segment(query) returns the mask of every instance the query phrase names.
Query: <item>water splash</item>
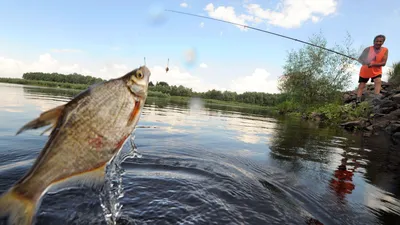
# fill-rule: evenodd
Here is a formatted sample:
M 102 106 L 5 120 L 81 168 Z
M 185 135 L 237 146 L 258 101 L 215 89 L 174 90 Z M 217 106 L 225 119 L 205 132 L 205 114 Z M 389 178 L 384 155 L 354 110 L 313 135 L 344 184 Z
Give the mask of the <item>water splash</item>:
M 134 140 L 135 136 L 130 136 L 130 148 L 127 153 L 122 153 L 122 150 L 118 153 L 106 167 L 105 178 L 105 182 L 99 196 L 100 200 L 101 206 L 103 210 L 106 222 L 109 225 L 116 225 L 117 221 L 121 214 L 122 205 L 119 200 L 124 196 L 124 192 L 122 184 L 122 176 L 125 171 L 121 165 L 126 159 L 131 158 L 141 158 L 142 156 L 137 150 Z

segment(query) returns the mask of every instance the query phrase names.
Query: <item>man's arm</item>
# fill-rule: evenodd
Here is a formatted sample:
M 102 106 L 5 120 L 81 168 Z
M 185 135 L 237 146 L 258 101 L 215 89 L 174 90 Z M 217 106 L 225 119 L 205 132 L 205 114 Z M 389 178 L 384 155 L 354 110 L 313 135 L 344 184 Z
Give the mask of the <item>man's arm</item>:
M 357 61 L 363 65 L 366 65 L 370 62 L 367 62 L 368 55 L 369 51 L 369 47 L 368 47 L 364 49 L 362 53 L 359 57 Z
M 384 57 L 382 58 L 382 62 L 378 63 L 371 63 L 370 62 L 369 67 L 374 67 L 385 66 L 388 58 L 388 51 L 389 51 L 388 49 L 385 53 Z

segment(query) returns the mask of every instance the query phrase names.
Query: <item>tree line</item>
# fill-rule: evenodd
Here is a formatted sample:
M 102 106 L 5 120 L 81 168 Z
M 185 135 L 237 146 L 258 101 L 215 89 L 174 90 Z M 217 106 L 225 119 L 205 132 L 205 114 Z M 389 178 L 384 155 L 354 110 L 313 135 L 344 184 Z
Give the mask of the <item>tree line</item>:
M 103 79 L 90 76 L 86 76 L 75 73 L 66 75 L 58 73 L 53 73 L 33 72 L 23 73 L 23 79 L 30 80 L 35 80 L 46 81 L 63 83 L 80 84 L 92 85 L 92 84 L 104 81 Z
M 279 104 L 283 102 L 287 99 L 285 94 L 275 94 L 260 92 L 245 92 L 241 94 L 231 91 L 221 91 L 213 89 L 206 92 L 196 92 L 189 88 L 185 87 L 181 85 L 178 86 L 174 85 L 170 85 L 165 82 L 158 82 L 154 85 L 151 81 L 149 85 L 149 90 L 155 92 L 160 92 L 172 96 L 200 97 L 206 99 L 213 99 L 217 100 L 226 101 L 246 103 L 259 105 L 266 106 L 274 106 Z
M 246 103 L 267 106 L 274 106 L 286 100 L 285 94 L 272 94 L 260 92 L 246 92 L 239 94 L 235 92 L 229 91 L 210 90 L 206 92 L 196 92 L 189 88 L 179 85 L 169 85 L 167 82 L 161 81 L 154 84 L 150 81 L 149 85 L 149 90 L 153 96 L 158 96 L 163 97 L 168 96 L 200 97 L 206 99 L 212 99 L 226 101 Z M 86 76 L 75 73 L 67 75 L 56 73 L 30 72 L 23 74 L 23 79 L 27 80 L 55 82 L 59 83 L 63 83 L 63 87 L 68 84 L 85 85 L 92 85 L 92 84 L 104 81 L 103 79 L 90 76 Z

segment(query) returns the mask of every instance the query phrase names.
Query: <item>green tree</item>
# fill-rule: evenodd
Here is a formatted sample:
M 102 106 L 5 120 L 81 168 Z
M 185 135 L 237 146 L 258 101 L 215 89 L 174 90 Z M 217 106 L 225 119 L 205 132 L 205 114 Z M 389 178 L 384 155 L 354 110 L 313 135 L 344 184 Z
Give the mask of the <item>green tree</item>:
M 351 66 L 357 62 L 353 60 L 325 50 L 310 45 L 306 45 L 297 51 L 292 50 L 288 55 L 284 67 L 284 75 L 280 78 L 278 86 L 282 93 L 286 93 L 293 101 L 302 106 L 318 105 L 333 101 L 337 97 L 339 97 L 339 92 L 344 90 L 349 86 L 351 78 Z M 334 48 L 331 49 L 346 55 L 356 58 L 356 52 L 352 47 L 352 40 L 348 33 L 342 45 L 335 44 Z M 309 40 L 312 44 L 327 48 L 327 41 L 320 32 L 320 34 L 314 34 Z
M 394 85 L 396 86 L 400 86 L 400 62 L 395 62 L 397 63 L 393 63 L 391 70 L 389 72 L 389 77 L 388 81 Z

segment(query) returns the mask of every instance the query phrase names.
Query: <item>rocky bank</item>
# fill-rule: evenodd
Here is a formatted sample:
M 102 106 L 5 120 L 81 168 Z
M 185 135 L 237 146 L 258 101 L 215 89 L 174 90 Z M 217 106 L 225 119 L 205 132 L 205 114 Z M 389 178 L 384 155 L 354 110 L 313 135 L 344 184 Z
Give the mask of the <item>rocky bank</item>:
M 363 118 L 353 121 L 346 121 L 341 124 L 341 126 L 348 130 L 352 130 L 357 129 L 365 131 L 364 135 L 368 136 L 385 132 L 391 136 L 394 142 L 400 144 L 400 87 L 395 87 L 387 82 L 382 82 L 382 88 L 381 92 L 382 96 L 376 96 L 374 93 L 374 84 L 368 84 L 366 89 L 363 94 L 362 100 L 367 101 L 370 108 L 371 113 L 368 118 Z M 356 105 L 356 90 L 354 91 L 345 92 L 343 96 L 343 100 L 345 104 L 349 104 Z

